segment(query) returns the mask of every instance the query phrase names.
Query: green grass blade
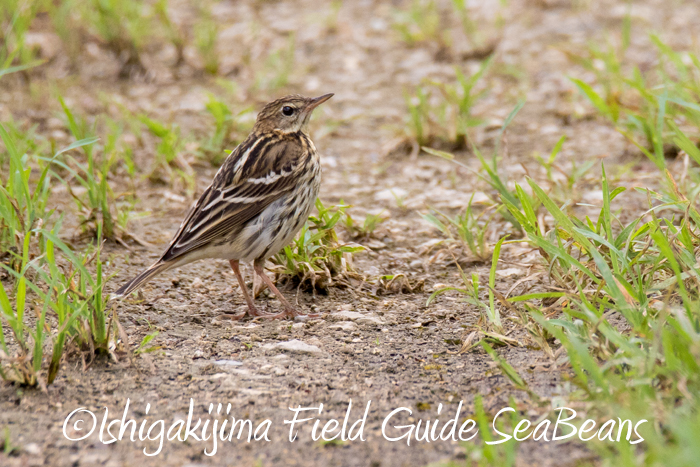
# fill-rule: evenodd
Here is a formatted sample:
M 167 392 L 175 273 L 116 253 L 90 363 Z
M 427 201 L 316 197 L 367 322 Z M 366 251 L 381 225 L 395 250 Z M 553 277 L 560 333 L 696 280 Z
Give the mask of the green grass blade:
M 495 245 L 492 257 L 492 262 L 489 277 L 489 321 L 500 328 L 502 326 L 499 313 L 495 306 L 495 297 L 492 289 L 495 287 L 495 279 L 498 262 L 500 256 L 500 252 L 503 242 L 506 240 L 507 236 L 501 238 Z
M 602 97 L 588 84 L 576 78 L 569 77 L 569 80 L 573 82 L 601 114 L 615 122 L 617 119 L 611 109 Z
M 33 68 L 41 65 L 47 61 L 45 60 L 36 60 L 26 64 L 0 69 L 0 78 L 5 75 Z

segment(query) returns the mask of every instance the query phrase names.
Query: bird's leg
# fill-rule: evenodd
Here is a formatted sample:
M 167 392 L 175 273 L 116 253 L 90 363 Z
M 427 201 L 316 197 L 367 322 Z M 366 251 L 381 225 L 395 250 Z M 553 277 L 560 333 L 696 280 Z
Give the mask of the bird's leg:
M 260 264 L 256 261 L 254 264 L 254 270 L 260 277 L 263 281 L 278 298 L 284 306 L 285 310 L 284 314 L 288 316 L 296 317 L 297 316 L 302 316 L 302 313 L 298 312 L 287 300 L 284 296 L 277 288 L 269 277 L 264 273 L 264 269 L 262 264 Z
M 234 273 L 237 279 L 238 283 L 246 302 L 249 309 L 249 314 L 253 316 L 259 316 L 260 312 L 256 308 L 252 299 L 248 292 L 247 287 L 239 269 L 239 260 L 230 260 L 229 262 Z
M 248 314 L 255 317 L 262 317 L 268 319 L 282 318 L 286 316 L 286 313 L 272 314 L 260 312 L 255 306 L 252 298 L 248 292 L 247 287 L 240 271 L 239 266 L 239 260 L 230 260 L 229 262 L 235 274 L 249 309 Z

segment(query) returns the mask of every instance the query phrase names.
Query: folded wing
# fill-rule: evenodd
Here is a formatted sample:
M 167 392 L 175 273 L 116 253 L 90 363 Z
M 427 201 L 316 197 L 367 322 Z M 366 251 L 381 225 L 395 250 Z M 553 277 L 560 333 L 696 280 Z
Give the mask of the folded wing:
M 294 188 L 297 182 L 300 168 L 308 155 L 308 147 L 295 135 L 274 134 L 261 137 L 249 136 L 226 160 L 210 185 L 187 215 L 161 261 L 170 261 L 229 236 L 243 229 L 248 222 L 262 213 L 269 205 Z

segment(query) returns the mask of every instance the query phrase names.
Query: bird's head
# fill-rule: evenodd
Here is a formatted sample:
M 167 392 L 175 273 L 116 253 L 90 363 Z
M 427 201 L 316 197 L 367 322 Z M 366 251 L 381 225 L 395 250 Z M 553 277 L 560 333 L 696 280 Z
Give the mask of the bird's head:
M 275 130 L 279 130 L 285 133 L 292 133 L 300 131 L 308 134 L 308 125 L 312 112 L 317 106 L 331 98 L 334 94 L 330 93 L 314 98 L 309 98 L 299 95 L 292 95 L 281 98 L 266 105 L 258 115 L 254 129 L 254 131 L 265 132 Z

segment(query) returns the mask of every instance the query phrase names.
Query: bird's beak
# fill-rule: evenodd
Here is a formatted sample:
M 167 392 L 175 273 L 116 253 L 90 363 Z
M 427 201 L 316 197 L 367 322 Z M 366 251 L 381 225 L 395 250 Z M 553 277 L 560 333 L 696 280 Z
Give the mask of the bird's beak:
M 334 93 L 330 93 L 312 99 L 311 98 L 307 107 L 309 113 L 310 112 L 318 106 L 323 103 L 330 99 L 330 98 L 334 96 Z

